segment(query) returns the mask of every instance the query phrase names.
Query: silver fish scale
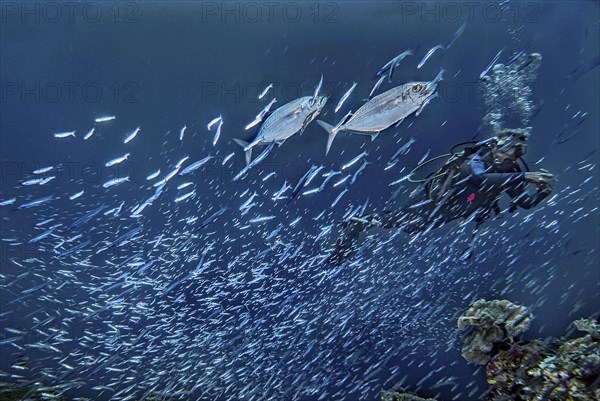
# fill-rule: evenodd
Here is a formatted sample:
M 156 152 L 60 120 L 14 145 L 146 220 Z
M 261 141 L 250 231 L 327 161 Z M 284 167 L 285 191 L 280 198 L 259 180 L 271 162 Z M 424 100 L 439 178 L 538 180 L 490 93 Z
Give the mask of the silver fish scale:
M 391 89 L 375 97 L 365 104 L 354 113 L 348 121 L 339 128 L 340 131 L 347 131 L 361 133 L 377 133 L 387 128 L 416 111 L 431 93 L 425 90 L 417 92 L 413 91 L 414 86 L 421 85 L 425 88 L 428 82 L 411 82 Z
M 261 138 L 261 141 L 267 143 L 284 141 L 305 127 L 318 113 L 313 113 L 319 110 L 319 101 L 315 102 L 315 106 L 310 104 L 311 96 L 306 96 L 294 100 L 280 107 L 273 112 L 262 125 L 257 138 Z

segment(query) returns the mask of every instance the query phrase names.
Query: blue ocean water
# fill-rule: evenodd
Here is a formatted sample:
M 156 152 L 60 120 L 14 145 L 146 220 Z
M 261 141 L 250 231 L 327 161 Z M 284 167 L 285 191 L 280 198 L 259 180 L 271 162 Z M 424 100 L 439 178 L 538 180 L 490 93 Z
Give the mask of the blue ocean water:
M 375 399 L 380 389 L 402 386 L 439 399 L 476 400 L 486 389 L 484 372 L 462 360 L 456 319 L 475 299 L 504 299 L 529 307 L 536 317 L 525 337 L 560 336 L 572 320 L 599 312 L 598 202 L 599 82 L 599 5 L 593 1 L 424 2 L 368 1 L 324 2 L 9 2 L 1 2 L 0 63 L 1 206 L 0 339 L 2 381 L 33 381 L 68 387 L 67 395 L 106 399 L 138 399 L 154 393 L 182 399 L 232 400 L 271 399 Z M 522 48 L 543 57 L 528 89 L 509 86 L 516 99 L 530 99 L 533 107 L 525 119 L 507 118 L 506 125 L 525 124 L 532 128 L 526 159 L 533 172 L 543 168 L 556 174 L 555 196 L 531 211 L 519 211 L 489 222 L 471 245 L 472 224 L 453 223 L 415 238 L 398 231 L 373 233 L 352 263 L 337 267 L 324 263 L 338 222 L 358 207 L 369 213 L 397 207 L 417 186 L 402 179 L 422 160 L 448 152 L 457 143 L 488 138 L 494 133 L 484 121 L 492 97 L 481 85 L 480 74 L 502 49 L 498 63 L 505 63 Z M 333 124 L 366 101 L 382 66 L 406 49 L 414 50 L 383 83 L 380 92 L 407 82 L 432 80 L 444 69 L 437 96 L 421 112 L 374 138 L 340 132 L 326 156 L 327 134 L 314 122 L 273 150 L 241 178 L 233 179 L 245 167 L 243 150 L 232 139 L 252 140 L 259 128 L 243 129 L 275 97 L 273 110 L 301 96 L 312 96 L 322 75 L 321 94 L 330 98 L 318 118 Z M 209 155 L 213 158 L 189 175 L 175 175 L 142 211 L 136 210 L 156 193 L 154 183 L 168 176 L 180 161 L 183 168 Z M 291 200 L 289 195 L 312 166 L 322 167 L 312 181 Z M 421 69 L 416 66 L 434 45 L 446 45 L 464 23 L 465 30 L 450 47 L 434 52 Z M 337 114 L 333 108 L 354 82 L 359 83 Z M 415 140 L 390 169 L 390 158 L 411 139 Z M 208 131 L 207 124 L 221 115 L 223 123 L 215 146 L 216 125 Z M 321 185 L 330 172 L 339 172 L 318 193 L 303 193 Z M 47 196 L 53 197 L 37 207 L 18 207 Z M 107 167 L 106 162 L 128 153 L 127 161 Z M 462 252 L 472 245 L 474 257 L 461 261 Z M 364 151 L 365 157 L 349 168 L 341 168 Z M 105 188 L 109 179 L 126 177 L 127 181 Z M 123 139 L 139 126 L 139 134 L 126 145 Z M 271 83 L 273 87 L 262 100 L 256 97 Z M 75 135 L 59 139 L 53 134 L 73 131 Z M 46 183 L 23 184 L 36 178 L 49 179 Z M 73 223 L 96 209 L 87 222 Z M 94 122 L 102 116 L 116 116 L 112 121 Z M 54 168 L 38 175 L 33 172 L 46 166 Z M 274 199 L 286 184 L 293 187 Z M 145 178 L 160 168 L 155 180 Z

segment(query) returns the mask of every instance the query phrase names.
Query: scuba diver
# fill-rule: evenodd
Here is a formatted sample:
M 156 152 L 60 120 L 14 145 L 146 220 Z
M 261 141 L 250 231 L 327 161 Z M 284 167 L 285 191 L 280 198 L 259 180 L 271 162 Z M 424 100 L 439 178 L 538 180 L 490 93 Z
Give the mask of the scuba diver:
M 501 211 L 498 202 L 504 192 L 511 198 L 510 213 L 520 207 L 524 209 L 535 207 L 551 193 L 553 188 L 553 175 L 545 171 L 529 172 L 526 163 L 523 169 L 518 162 L 526 152 L 527 132 L 521 129 L 506 129 L 499 132 L 494 137 L 466 148 L 461 153 L 452 153 L 444 166 L 425 180 L 415 181 L 424 183 L 400 210 L 373 214 L 360 218 L 354 217 L 344 224 L 341 235 L 337 238 L 333 252 L 329 255 L 328 260 L 331 264 L 338 265 L 342 263 L 352 255 L 358 246 L 360 234 L 376 227 L 387 229 L 399 228 L 410 235 L 436 228 L 459 218 L 465 218 L 476 222 L 476 230 L 493 212 L 497 216 Z M 538 191 L 532 195 L 526 190 L 529 184 L 536 186 Z

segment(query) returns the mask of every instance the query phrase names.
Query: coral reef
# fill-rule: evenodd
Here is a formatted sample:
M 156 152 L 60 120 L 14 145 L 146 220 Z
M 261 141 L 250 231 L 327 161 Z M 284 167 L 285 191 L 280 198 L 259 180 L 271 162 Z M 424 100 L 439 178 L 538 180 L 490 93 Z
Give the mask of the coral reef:
M 459 318 L 457 323 L 459 328 L 469 328 L 469 332 L 465 336 L 461 353 L 466 360 L 472 363 L 483 365 L 487 364 L 491 357 L 495 344 L 500 344 L 515 337 L 522 332 L 528 329 L 531 318 L 530 313 L 523 307 L 504 300 L 496 300 L 492 301 L 478 300 Z
M 578 330 L 583 332 L 587 332 L 594 340 L 600 340 L 600 325 L 596 322 L 590 319 L 580 319 L 573 322 L 574 327 Z
M 462 354 L 468 362 L 486 365 L 486 377 L 489 389 L 486 401 L 510 400 L 515 401 L 529 401 L 540 400 L 551 401 L 600 400 L 600 340 L 598 323 L 588 319 L 581 319 L 573 322 L 573 327 L 588 334 L 573 339 L 553 338 L 543 341 L 537 340 L 521 341 L 515 337 L 528 328 L 531 316 L 525 308 L 506 301 L 491 301 L 477 300 L 458 321 L 459 328 L 469 328 L 463 344 Z

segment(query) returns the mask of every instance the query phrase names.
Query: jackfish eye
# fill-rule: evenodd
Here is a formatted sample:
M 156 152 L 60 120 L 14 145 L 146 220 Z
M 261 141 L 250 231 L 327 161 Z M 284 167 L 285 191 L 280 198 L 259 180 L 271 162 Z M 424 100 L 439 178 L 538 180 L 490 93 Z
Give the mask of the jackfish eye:
M 423 86 L 422 84 L 418 84 L 414 86 L 413 89 L 414 92 L 418 92 L 422 90 Z

